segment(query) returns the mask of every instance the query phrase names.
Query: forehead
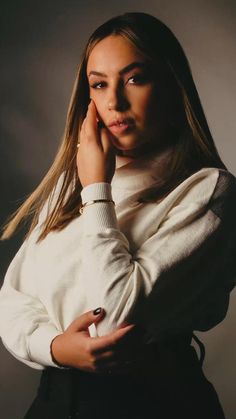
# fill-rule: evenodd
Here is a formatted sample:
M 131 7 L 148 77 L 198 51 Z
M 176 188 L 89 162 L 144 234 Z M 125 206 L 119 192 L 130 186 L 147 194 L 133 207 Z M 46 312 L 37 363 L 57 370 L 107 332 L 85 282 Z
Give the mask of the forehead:
M 98 42 L 98 43 L 92 50 L 88 59 L 87 68 L 87 74 L 93 70 L 106 73 L 114 73 L 118 71 L 129 64 L 134 61 L 145 61 L 145 59 L 141 52 L 128 40 L 123 37 L 119 35 L 111 35 Z

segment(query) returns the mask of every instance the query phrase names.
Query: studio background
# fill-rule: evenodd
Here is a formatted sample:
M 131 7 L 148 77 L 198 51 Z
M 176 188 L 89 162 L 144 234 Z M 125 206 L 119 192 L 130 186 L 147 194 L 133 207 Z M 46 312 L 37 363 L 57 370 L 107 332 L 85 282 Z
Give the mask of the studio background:
M 79 1 L 62 0 L 42 2 L 35 0 L 28 1 L 22 0 L 6 2 L 1 5 L 1 43 L 0 92 L 1 102 L 0 125 L 1 129 L 0 154 L 1 225 L 35 187 L 43 177 L 51 164 L 64 130 L 65 120 L 73 83 L 83 48 L 88 37 L 94 29 L 110 17 L 129 11 L 140 11 L 150 13 L 164 21 L 173 31 L 181 43 L 189 59 L 193 74 L 212 133 L 219 151 L 225 163 L 231 172 L 236 176 L 236 120 L 235 116 L 236 104 L 236 1 L 201 0 L 137 1 L 131 0 L 107 1 L 77 0 Z M 226 415 L 226 419 L 234 419 L 236 414 L 235 390 L 236 386 L 236 290 L 231 295 L 229 310 L 224 321 L 206 333 L 196 333 L 206 346 L 206 356 L 204 364 L 204 371 L 209 380 L 213 383 L 218 393 Z M 28 408 L 35 394 L 40 376 L 40 372 L 32 369 L 19 362 L 8 353 L 0 343 L 0 410 L 3 419 L 21 419 Z M 23 231 L 11 239 L 0 243 L 0 284 L 3 279 L 8 265 L 21 244 Z

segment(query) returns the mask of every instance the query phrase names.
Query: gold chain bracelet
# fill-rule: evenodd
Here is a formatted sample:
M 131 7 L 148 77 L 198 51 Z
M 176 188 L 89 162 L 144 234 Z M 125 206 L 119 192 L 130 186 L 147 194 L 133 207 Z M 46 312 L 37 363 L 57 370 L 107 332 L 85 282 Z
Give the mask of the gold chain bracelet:
M 95 203 L 102 202 L 110 202 L 114 204 L 115 206 L 115 202 L 113 200 L 103 199 L 99 199 L 95 200 L 89 201 L 83 204 L 82 203 L 79 209 L 80 214 L 82 214 L 85 207 L 91 205 Z

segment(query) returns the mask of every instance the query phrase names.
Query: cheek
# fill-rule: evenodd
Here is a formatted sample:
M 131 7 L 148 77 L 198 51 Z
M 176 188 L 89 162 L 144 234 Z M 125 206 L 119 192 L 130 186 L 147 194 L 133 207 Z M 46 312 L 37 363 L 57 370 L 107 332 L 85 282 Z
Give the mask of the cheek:
M 99 116 L 103 121 L 104 119 L 104 100 L 100 99 L 102 98 L 97 95 L 93 94 L 93 92 L 90 92 L 90 97 L 94 102 Z
M 143 93 L 140 97 L 137 106 L 137 100 L 134 104 L 140 117 L 143 121 L 148 123 L 149 122 L 154 120 L 152 119 L 156 119 L 158 106 L 158 100 L 157 96 L 152 92 L 154 91 L 150 89 L 149 91 L 143 92 Z

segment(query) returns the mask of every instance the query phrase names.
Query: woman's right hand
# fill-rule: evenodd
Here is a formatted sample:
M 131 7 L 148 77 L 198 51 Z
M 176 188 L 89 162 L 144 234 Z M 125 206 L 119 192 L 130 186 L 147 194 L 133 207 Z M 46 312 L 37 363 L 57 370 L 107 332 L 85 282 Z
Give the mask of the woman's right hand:
M 104 308 L 100 310 L 102 311 L 96 315 L 93 311 L 89 311 L 83 314 L 73 321 L 65 331 L 65 332 L 55 337 L 51 344 L 51 352 L 53 357 L 58 364 L 65 367 L 71 367 L 78 368 L 85 371 L 98 373 L 107 372 L 114 367 L 117 367 L 117 359 L 114 358 L 114 353 L 112 349 L 118 346 L 123 337 L 136 325 L 133 324 L 125 325 L 104 336 L 98 337 L 90 337 L 88 327 L 93 323 L 97 323 L 102 320 L 105 314 Z

